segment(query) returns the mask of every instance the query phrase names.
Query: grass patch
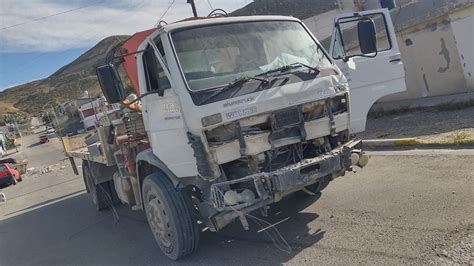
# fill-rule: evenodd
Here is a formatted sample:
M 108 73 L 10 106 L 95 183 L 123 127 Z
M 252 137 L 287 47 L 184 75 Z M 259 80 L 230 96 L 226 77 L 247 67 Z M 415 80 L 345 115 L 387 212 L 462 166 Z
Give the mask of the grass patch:
M 460 132 L 456 132 L 447 137 L 449 140 L 449 142 L 456 144 L 463 144 L 471 141 L 471 140 L 468 133 L 464 131 L 458 131 Z

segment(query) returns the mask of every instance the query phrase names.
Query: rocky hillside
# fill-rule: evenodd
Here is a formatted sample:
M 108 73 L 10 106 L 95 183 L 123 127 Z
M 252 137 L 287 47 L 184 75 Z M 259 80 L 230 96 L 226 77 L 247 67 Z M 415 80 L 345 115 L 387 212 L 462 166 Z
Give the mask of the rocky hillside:
M 72 62 L 64 66 L 47 78 L 31 82 L 10 88 L 0 93 L 0 120 L 6 115 L 16 113 L 23 114 L 27 113 L 32 114 L 39 112 L 46 103 L 59 103 L 76 98 L 85 90 L 96 94 L 100 91 L 95 73 L 95 68 L 105 62 L 105 57 L 108 51 L 120 42 L 124 41 L 129 36 L 111 36 L 101 41 Z

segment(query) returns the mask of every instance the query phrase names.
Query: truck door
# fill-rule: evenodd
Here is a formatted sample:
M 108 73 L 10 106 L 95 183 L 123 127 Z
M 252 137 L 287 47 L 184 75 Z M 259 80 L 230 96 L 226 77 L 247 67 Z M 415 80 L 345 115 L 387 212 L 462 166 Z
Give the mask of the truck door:
M 162 48 L 161 37 L 158 36 L 154 41 L 149 40 L 142 57 L 137 60 L 138 64 L 142 66 L 143 75 L 140 87 L 146 90 L 141 93 L 156 92 L 142 98 L 143 110 L 143 117 L 149 140 L 154 153 L 177 177 L 193 176 L 197 175 L 196 162 L 192 148 L 188 143 L 189 141 L 179 98 L 173 90 L 171 77 L 165 59 L 164 49 Z
M 335 19 L 335 27 L 333 31 L 330 49 L 330 54 L 338 66 L 347 78 L 350 87 L 351 133 L 357 133 L 365 130 L 368 111 L 377 100 L 384 96 L 406 90 L 405 73 L 397 43 L 396 36 L 388 9 L 373 10 L 355 13 L 338 15 Z M 371 29 L 370 25 L 376 26 Z

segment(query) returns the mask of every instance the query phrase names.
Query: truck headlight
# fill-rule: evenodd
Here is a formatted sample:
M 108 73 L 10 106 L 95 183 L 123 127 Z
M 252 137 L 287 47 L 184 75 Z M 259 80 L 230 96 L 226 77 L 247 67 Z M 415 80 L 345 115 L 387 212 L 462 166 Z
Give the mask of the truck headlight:
M 204 117 L 201 119 L 202 125 L 203 127 L 207 127 L 212 125 L 217 124 L 222 122 L 222 115 L 219 113 Z
M 302 108 L 304 115 L 306 121 L 317 119 L 323 117 L 325 114 L 325 100 L 319 100 L 321 101 L 317 101 L 304 104 Z

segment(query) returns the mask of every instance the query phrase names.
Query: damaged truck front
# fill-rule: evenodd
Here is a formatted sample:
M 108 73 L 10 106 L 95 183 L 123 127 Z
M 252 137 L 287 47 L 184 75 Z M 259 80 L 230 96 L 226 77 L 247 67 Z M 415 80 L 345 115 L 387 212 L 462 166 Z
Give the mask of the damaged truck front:
M 278 16 L 257 17 L 231 17 L 194 20 L 175 23 L 137 34 L 116 50 L 112 63 L 98 68 L 98 76 L 104 93 L 110 103 L 121 103 L 121 109 L 109 114 L 98 130 L 98 146 L 102 153 L 109 153 L 108 160 L 94 160 L 90 155 L 76 156 L 82 158 L 86 185 L 96 204 L 101 202 L 98 194 L 107 191 L 118 196 L 121 202 L 145 211 L 150 227 L 161 250 L 171 259 L 178 259 L 195 251 L 199 237 L 198 221 L 213 231 L 218 231 L 238 217 L 247 230 L 246 214 L 260 208 L 264 213 L 270 204 L 280 201 L 288 194 L 302 190 L 310 194 L 317 193 L 326 187 L 330 181 L 356 166 L 363 167 L 369 159 L 362 150 L 361 141 L 353 139 L 351 128 L 351 96 L 346 78 L 317 40 L 298 19 Z M 361 43 L 362 56 L 376 55 L 374 22 L 358 15 L 364 23 L 359 24 L 359 34 L 366 34 L 371 40 Z M 138 98 L 133 96 L 126 99 L 118 68 L 119 63 L 124 68 Z M 104 182 L 112 182 L 107 190 L 94 188 Z

